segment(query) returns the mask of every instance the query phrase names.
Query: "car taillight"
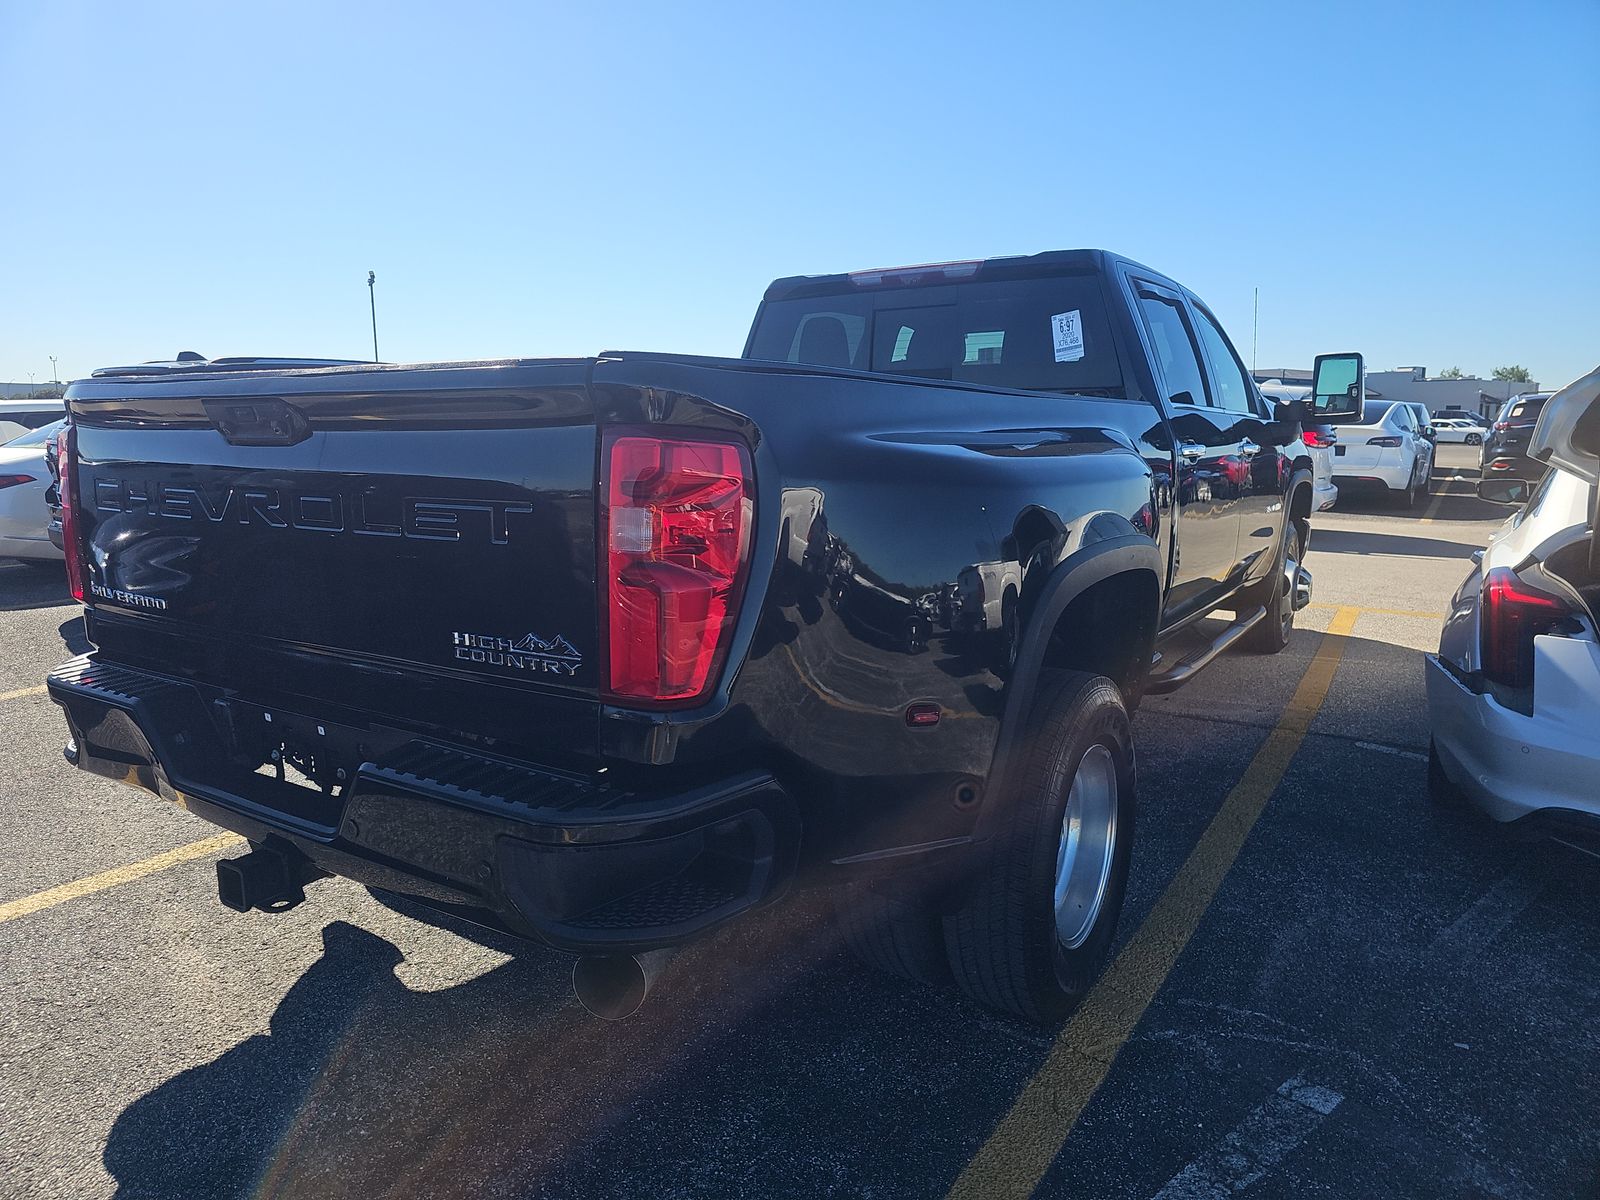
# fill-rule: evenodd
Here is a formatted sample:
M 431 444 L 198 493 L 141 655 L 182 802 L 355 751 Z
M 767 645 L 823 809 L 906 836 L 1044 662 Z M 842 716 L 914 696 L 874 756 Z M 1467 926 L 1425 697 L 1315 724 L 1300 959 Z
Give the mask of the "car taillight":
M 1532 588 L 1509 568 L 1500 567 L 1488 571 L 1484 579 L 1480 620 L 1481 668 L 1486 678 L 1514 687 L 1531 687 L 1533 680 L 1534 637 L 1551 631 L 1573 619 L 1574 611 L 1563 599 Z
M 0 475 L 0 489 L 32 482 L 33 482 L 35 477 L 22 474 L 14 474 L 12 475 Z
M 702 440 L 644 431 L 614 430 L 603 438 L 602 572 L 607 613 L 606 692 L 618 700 L 664 705 L 692 703 L 713 684 L 727 652 L 748 565 L 753 517 L 753 482 L 748 451 L 738 443 Z
M 83 549 L 79 540 L 77 513 L 78 505 L 76 427 L 70 424 L 58 435 L 56 445 L 63 541 L 69 587 L 73 599 L 83 602 L 85 595 Z
M 1398 447 L 1402 444 L 1402 438 L 1398 436 L 1381 436 L 1368 439 L 1367 444 L 1373 446 L 1393 448 Z
M 1333 445 L 1335 440 L 1333 435 L 1313 430 L 1302 430 L 1302 441 L 1309 448 L 1325 448 Z
M 1493 432 L 1502 432 L 1507 431 L 1511 427 L 1509 422 L 1505 421 L 1497 421 L 1492 426 Z

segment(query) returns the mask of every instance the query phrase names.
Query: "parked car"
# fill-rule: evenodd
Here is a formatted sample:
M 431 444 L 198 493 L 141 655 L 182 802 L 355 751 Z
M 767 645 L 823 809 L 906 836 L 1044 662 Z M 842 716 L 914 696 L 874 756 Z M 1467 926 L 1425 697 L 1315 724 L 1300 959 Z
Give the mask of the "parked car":
M 1489 417 L 1464 408 L 1449 408 L 1440 410 L 1434 410 L 1432 416 L 1437 419 L 1456 420 L 1465 420 L 1477 426 L 1480 430 L 1487 429 L 1491 422 Z
M 1339 490 L 1333 481 L 1334 446 L 1337 440 L 1337 425 L 1302 421 L 1302 441 L 1307 449 L 1313 464 L 1313 509 L 1318 512 L 1330 510 L 1336 505 Z M 1307 386 L 1289 385 L 1274 381 L 1259 384 L 1260 390 L 1268 400 L 1278 404 L 1293 404 L 1299 402 L 1309 402 L 1311 388 Z
M 61 421 L 26 431 L 0 446 L 0 557 L 11 557 L 39 563 L 61 562 L 62 550 L 51 542 L 48 535 L 49 513 L 46 497 L 52 478 L 46 464 L 45 445 Z
M 1482 480 L 1479 494 L 1503 502 L 1521 502 L 1521 508 L 1500 527 L 1454 597 L 1437 655 L 1427 657 L 1427 688 L 1433 735 L 1429 766 L 1430 794 L 1441 805 L 1470 804 L 1498 822 L 1522 822 L 1566 836 L 1579 835 L 1593 848 L 1600 825 L 1600 555 L 1595 543 L 1600 470 L 1600 375 L 1600 368 L 1549 398 L 1528 449 L 1545 474 L 1536 485 L 1512 476 Z
M 1383 486 L 1406 507 L 1414 507 L 1418 499 L 1429 491 L 1434 463 L 1434 446 L 1422 434 L 1411 406 L 1393 401 L 1367 400 L 1363 425 L 1341 427 L 1339 440 L 1334 447 L 1334 483 L 1341 487 Z
M 1444 418 L 1434 417 L 1435 443 L 1459 443 L 1476 446 L 1483 443 L 1483 428 L 1476 422 L 1463 418 Z
M 59 481 L 60 445 L 59 439 L 68 422 L 63 420 L 50 425 L 43 447 L 45 464 L 50 474 L 50 482 L 45 494 L 45 501 L 49 515 L 47 534 L 50 541 L 58 550 L 64 549 Z
M 1436 440 L 1432 417 L 1426 405 L 1419 401 L 1398 401 L 1412 412 L 1418 430 L 1424 438 L 1431 442 Z
M 0 399 L 0 444 L 32 430 L 62 419 L 66 413 L 63 399 Z
M 1500 475 L 1532 481 L 1540 478 L 1545 470 L 1544 464 L 1531 458 L 1528 451 L 1536 424 L 1551 393 L 1528 393 L 1513 397 L 1505 402 L 1485 438 L 1480 455 L 1481 468 L 1483 476 Z
M 1073 252 L 778 280 L 765 293 L 741 359 L 645 354 L 403 367 L 241 359 L 105 370 L 70 386 L 62 484 L 69 573 L 97 650 L 51 673 L 77 767 L 146 788 L 251 839 L 250 853 L 219 865 L 219 899 L 237 911 L 293 907 L 309 882 L 331 871 L 580 955 L 574 984 L 591 1011 L 623 1016 L 643 998 L 653 954 L 806 884 L 829 889 L 846 937 L 867 960 L 920 977 L 949 974 L 977 1001 L 1028 1019 L 1057 1020 L 1089 986 L 1111 946 L 1132 852 L 1135 776 L 1131 711 L 1144 693 L 1175 690 L 1229 645 L 1280 652 L 1312 587 L 1303 564 L 1314 492 L 1299 425 L 1270 412 L 1218 322 L 1193 293 L 1146 267 L 1101 251 Z M 1313 415 L 1359 421 L 1364 390 L 1359 354 L 1318 358 Z M 1193 650 L 1177 634 L 1222 607 L 1236 615 Z

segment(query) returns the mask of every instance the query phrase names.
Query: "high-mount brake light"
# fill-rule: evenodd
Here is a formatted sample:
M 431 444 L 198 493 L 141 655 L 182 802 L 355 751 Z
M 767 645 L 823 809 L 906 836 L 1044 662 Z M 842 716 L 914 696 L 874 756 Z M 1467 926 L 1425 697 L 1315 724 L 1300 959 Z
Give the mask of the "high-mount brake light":
M 888 286 L 909 286 L 936 280 L 952 280 L 972 278 L 982 265 L 982 260 L 967 260 L 924 264 L 900 267 L 863 270 L 849 273 L 848 277 L 853 285 L 861 287 Z
M 713 684 L 726 657 L 747 574 L 753 523 L 754 492 L 749 453 L 741 443 L 706 440 L 647 430 L 611 430 L 602 439 L 601 563 L 606 613 L 606 693 L 623 703 L 677 706 L 698 702 Z
M 1498 567 L 1487 572 L 1484 580 L 1480 618 L 1481 668 L 1485 677 L 1511 687 L 1527 687 L 1533 684 L 1534 637 L 1551 632 L 1573 618 L 1574 612 L 1567 602 L 1558 597 L 1535 589 L 1510 568 Z
M 57 435 L 56 446 L 63 542 L 69 589 L 74 599 L 83 603 L 85 596 L 85 574 L 84 551 L 80 539 L 78 525 L 79 496 L 77 482 L 77 437 L 75 424 L 68 424 Z

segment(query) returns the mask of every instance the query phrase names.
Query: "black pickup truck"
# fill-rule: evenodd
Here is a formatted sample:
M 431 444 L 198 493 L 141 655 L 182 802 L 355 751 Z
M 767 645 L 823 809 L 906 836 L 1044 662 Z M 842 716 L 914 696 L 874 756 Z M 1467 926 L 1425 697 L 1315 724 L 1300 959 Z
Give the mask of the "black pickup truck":
M 1319 358 L 1314 412 L 1269 410 L 1217 322 L 1195 295 L 1152 270 L 1098 250 L 778 280 L 767 290 L 740 360 L 651 354 L 397 366 L 300 360 L 180 360 L 98 372 L 68 389 L 71 428 L 60 438 L 69 570 L 94 649 L 48 679 L 70 727 L 69 761 L 159 795 L 250 839 L 249 853 L 217 865 L 222 902 L 239 911 L 290 907 L 329 872 L 576 955 L 580 997 L 607 1016 L 635 1008 L 661 952 L 804 884 L 830 887 L 845 937 L 868 960 L 917 978 L 950 977 L 981 1003 L 1044 1022 L 1064 1014 L 1101 968 L 1124 894 L 1136 814 L 1131 714 L 1143 694 L 1174 689 L 1231 642 L 1279 651 L 1311 586 L 1304 568 L 1312 478 L 1298 422 L 1360 420 L 1360 356 Z M 1221 608 L 1237 618 L 1196 641 L 1200 621 Z

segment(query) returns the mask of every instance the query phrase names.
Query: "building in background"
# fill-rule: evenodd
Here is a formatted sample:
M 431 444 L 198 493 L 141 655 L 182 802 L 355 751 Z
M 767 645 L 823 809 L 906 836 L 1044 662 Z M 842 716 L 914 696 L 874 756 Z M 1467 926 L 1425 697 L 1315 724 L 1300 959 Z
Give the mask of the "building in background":
M 41 380 L 33 383 L 0 381 L 0 399 L 17 398 L 26 398 L 36 394 L 42 397 L 60 395 L 66 385 L 53 383 L 47 380 Z
M 1430 413 L 1461 411 L 1465 414 L 1492 419 L 1504 401 L 1515 395 L 1540 391 L 1539 383 L 1488 380 L 1475 377 L 1455 379 L 1428 378 L 1426 367 L 1414 366 L 1384 371 L 1368 370 L 1365 375 L 1368 398 L 1422 402 Z M 1258 383 L 1273 381 L 1300 386 L 1311 386 L 1312 372 L 1302 368 L 1259 369 L 1251 374 Z
M 1430 413 L 1461 411 L 1474 416 L 1492 418 L 1506 399 L 1519 394 L 1541 390 L 1537 382 L 1500 381 L 1469 377 L 1458 379 L 1428 378 L 1426 367 L 1416 366 L 1383 371 L 1368 371 L 1366 375 L 1368 394 L 1391 400 L 1423 402 Z

